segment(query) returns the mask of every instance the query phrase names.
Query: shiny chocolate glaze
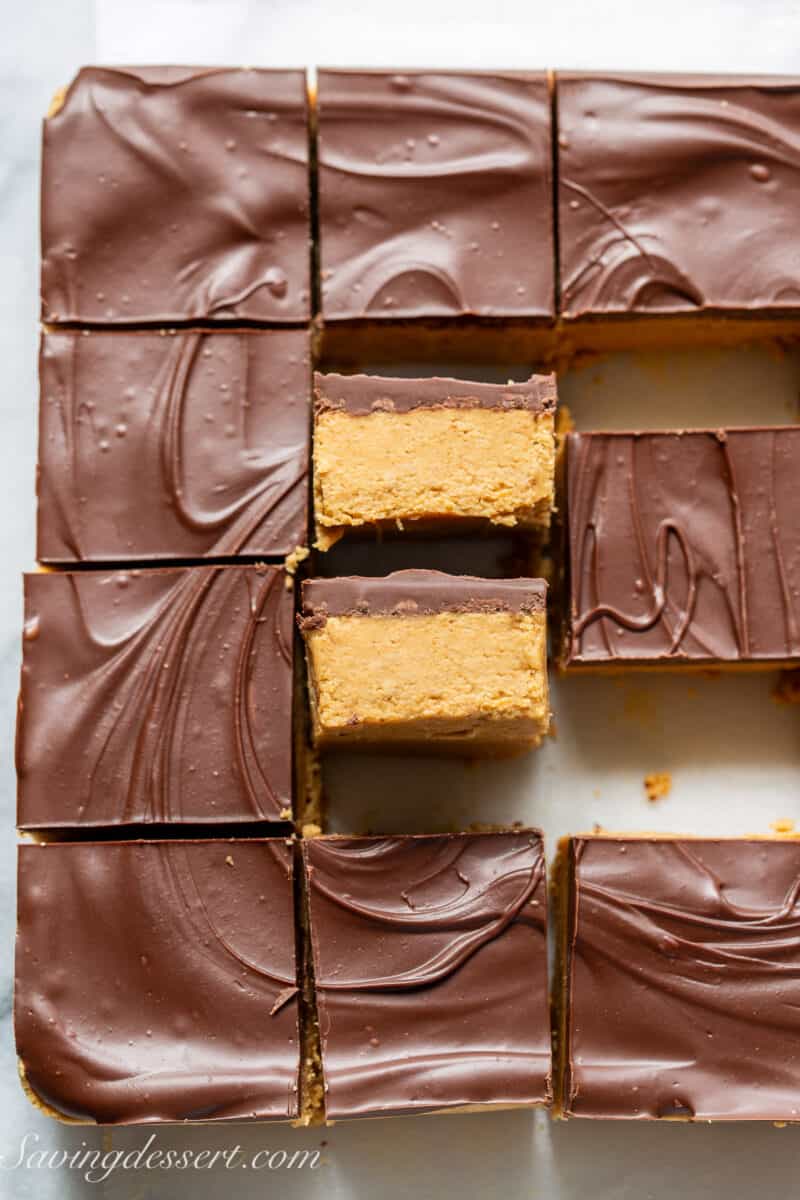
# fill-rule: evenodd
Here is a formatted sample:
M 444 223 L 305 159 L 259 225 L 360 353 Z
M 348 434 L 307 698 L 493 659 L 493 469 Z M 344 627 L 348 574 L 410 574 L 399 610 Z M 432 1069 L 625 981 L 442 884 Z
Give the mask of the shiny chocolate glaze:
M 312 839 L 303 842 L 328 1118 L 394 1114 L 470 1105 L 532 1105 L 550 1100 L 550 1037 L 547 998 L 545 869 L 541 837 L 535 830 L 492 833 Z
M 574 433 L 567 437 L 567 493 L 569 556 L 569 626 L 565 656 L 566 665 L 628 663 L 800 661 L 800 426 L 668 433 Z
M 318 73 L 319 183 L 322 311 L 325 320 L 463 317 L 551 317 L 554 313 L 553 215 L 549 95 L 545 73 L 411 72 L 323 70 Z
M 588 1117 L 798 1121 L 800 1117 L 800 844 L 796 841 L 590 837 L 573 839 L 569 850 L 572 874 L 567 972 L 568 1035 L 564 1103 L 567 1115 Z
M 310 420 L 310 347 L 308 333 L 299 329 L 241 333 L 47 332 L 42 341 L 38 493 L 38 558 L 47 563 L 171 560 L 244 554 L 284 557 L 307 539 Z
M 306 83 L 304 71 L 171 67 L 89 67 L 82 69 L 67 90 L 61 107 L 44 122 L 41 207 L 42 251 L 42 319 L 48 322 L 118 324 L 237 319 L 286 323 L 307 321 L 310 316 L 310 199 Z
M 25 617 L 20 703 L 17 732 L 18 818 L 22 827 L 116 826 L 142 823 L 278 821 L 291 806 L 292 740 L 293 599 L 278 568 L 231 566 L 116 572 L 39 573 L 25 576 Z
M 66 1117 L 109 1124 L 291 1118 L 298 1112 L 299 1037 L 292 884 L 292 845 L 281 839 L 268 840 L 69 843 L 20 846 L 15 1002 L 15 1043 L 27 1083 L 39 1100 Z
M 558 72 L 556 83 L 558 122 L 558 204 L 561 310 L 568 317 L 630 314 L 728 312 L 797 314 L 800 307 L 800 246 L 796 234 L 800 189 L 800 79 L 664 75 L 583 75 Z

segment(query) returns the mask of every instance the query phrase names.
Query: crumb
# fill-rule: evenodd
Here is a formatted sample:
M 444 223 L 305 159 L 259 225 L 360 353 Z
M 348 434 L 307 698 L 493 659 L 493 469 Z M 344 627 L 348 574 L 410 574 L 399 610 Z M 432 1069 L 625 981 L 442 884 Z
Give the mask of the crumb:
M 321 825 L 314 823 L 307 823 L 302 826 L 301 833 L 304 838 L 312 838 L 320 836 L 322 833 Z
M 800 704 L 800 670 L 785 670 L 780 672 L 777 682 L 772 692 L 772 697 L 777 703 L 786 704 Z
M 651 803 L 655 803 L 660 799 L 665 797 L 670 793 L 672 785 L 672 778 L 670 772 L 657 772 L 646 775 L 643 782 L 646 794 L 648 799 Z
M 67 92 L 67 87 L 62 87 L 57 89 L 52 98 L 46 114 L 47 119 L 54 117 L 62 108 L 66 100 Z
M 232 856 L 231 855 L 227 855 L 225 859 L 225 863 L 230 866 L 234 866 L 234 860 Z
M 290 807 L 285 807 L 280 810 L 280 819 L 288 821 L 292 819 L 292 813 Z
M 286 572 L 285 586 L 289 590 L 293 585 L 292 581 L 300 564 L 309 557 L 310 551 L 308 547 L 298 546 L 284 559 L 284 568 Z
M 780 818 L 770 823 L 770 827 L 775 833 L 784 834 L 793 833 L 794 831 L 795 824 L 793 820 L 788 818 Z

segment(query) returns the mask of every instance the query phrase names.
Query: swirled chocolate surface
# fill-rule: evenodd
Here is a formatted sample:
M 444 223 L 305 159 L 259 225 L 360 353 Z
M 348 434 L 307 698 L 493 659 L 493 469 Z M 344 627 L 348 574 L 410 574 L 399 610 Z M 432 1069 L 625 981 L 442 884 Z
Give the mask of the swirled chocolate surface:
M 800 844 L 796 841 L 597 838 L 573 838 L 570 849 L 573 878 L 570 902 L 567 1014 L 568 1034 L 564 1104 L 569 1116 L 632 1118 L 686 1117 L 699 1119 L 797 1121 L 800 1117 Z
M 292 884 L 293 863 L 290 843 L 278 840 L 62 843 L 19 847 L 15 1014 L 16 1047 L 29 1086 L 40 1100 L 66 1117 L 111 1124 L 238 1119 L 290 1119 L 298 1112 L 299 1036 Z
M 529 829 L 502 833 L 311 839 L 302 843 L 309 890 L 310 920 L 328 1118 L 412 1112 L 475 1104 L 531 1104 L 547 1102 L 550 1095 L 550 1040 L 547 1002 L 545 865 L 540 834 Z
M 291 807 L 293 603 L 282 569 L 261 567 L 195 567 L 165 570 L 31 574 L 25 577 L 25 620 L 17 751 L 19 824 L 24 827 L 72 827 L 184 822 L 210 823 L 276 821 Z
M 45 321 L 101 324 L 164 323 L 186 320 L 308 321 L 310 314 L 310 215 L 306 87 L 305 72 L 175 67 L 83 68 L 67 90 L 61 107 L 44 122 L 42 181 L 42 317 Z
M 637 662 L 800 662 L 800 428 L 794 426 L 705 432 L 570 434 L 567 439 L 567 489 L 570 596 L 567 665 Z
M 800 307 L 800 248 L 796 236 L 796 215 L 800 201 L 800 79 L 662 75 L 582 75 L 559 72 L 556 79 L 558 119 L 558 199 L 561 311 L 570 317 L 620 313 L 684 313 L 710 311 L 797 312 Z
M 551 317 L 554 312 L 554 281 L 549 88 L 544 73 L 490 73 L 355 71 L 319 71 L 319 183 L 322 309 L 325 320 L 456 317 Z
M 174 560 L 243 554 L 285 556 L 307 539 L 310 420 L 310 349 L 307 331 L 284 330 L 242 333 L 53 333 L 44 334 L 40 362 L 38 557 L 44 562 Z

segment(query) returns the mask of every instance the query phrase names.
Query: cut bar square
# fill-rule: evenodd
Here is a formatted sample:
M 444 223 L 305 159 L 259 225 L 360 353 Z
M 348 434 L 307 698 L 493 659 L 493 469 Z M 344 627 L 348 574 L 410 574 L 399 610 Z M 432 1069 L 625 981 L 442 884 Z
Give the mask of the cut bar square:
M 411 836 L 314 838 L 303 842 L 327 1119 L 541 1105 L 550 1102 L 550 1031 L 547 999 L 546 884 L 541 834 L 531 829 L 502 832 Z
M 562 314 L 573 327 L 567 331 L 577 346 L 609 350 L 617 346 L 668 345 L 680 338 L 694 342 L 752 340 L 754 336 L 796 332 L 800 322 L 800 254 L 796 234 L 796 215 L 800 198 L 800 163 L 794 150 L 800 130 L 800 79 L 783 77 L 560 74 L 556 76 L 558 123 L 558 220 Z
M 647 1119 L 796 1121 L 800 1120 L 800 844 L 797 839 L 720 839 L 601 835 L 571 838 L 561 848 L 558 868 L 561 936 L 560 1046 L 563 1114 L 572 1117 Z
M 546 74 L 521 72 L 357 71 L 324 69 L 318 72 L 318 131 L 321 300 L 326 342 L 349 358 L 358 353 L 391 362 L 402 350 L 440 350 L 439 358 L 473 358 L 482 343 L 494 336 L 509 361 L 533 361 L 524 352 L 535 329 L 554 319 L 554 270 L 550 99 Z M 450 340 L 461 330 L 461 343 Z
M 349 577 L 304 581 L 300 624 L 305 638 L 314 742 L 322 748 L 408 748 L 465 755 L 512 753 L 538 745 L 550 726 L 546 658 L 546 584 L 536 579 L 484 579 L 446 575 L 435 571 L 411 570 L 379 578 Z
M 495 526 L 546 535 L 553 505 L 555 376 L 534 376 L 525 383 L 500 385 L 452 379 L 400 379 L 358 375 L 316 374 L 314 389 L 314 480 L 316 543 L 325 549 L 347 532 L 370 530 L 448 533 Z
M 283 558 L 307 541 L 311 415 L 310 337 L 306 330 L 235 332 L 48 332 L 43 337 L 40 360 L 38 558 L 47 563 L 169 561 L 248 554 Z
M 84 68 L 54 102 L 44 124 L 42 176 L 42 320 L 107 325 L 233 320 L 302 324 L 310 319 L 310 197 L 306 79 L 304 71 L 167 67 Z
M 770 668 L 800 665 L 800 427 L 782 427 L 663 433 L 572 433 L 566 437 L 568 614 L 561 665 L 577 669 L 725 667 Z
M 291 842 L 273 840 L 59 843 L 20 846 L 14 1023 L 20 1072 L 31 1101 L 58 1118 L 85 1123 L 124 1124 L 260 1119 L 286 1121 L 297 1118 L 300 1061 Z
M 50 572 L 26 575 L 22 678 L 17 731 L 18 821 L 22 828 L 116 827 L 135 824 L 275 822 L 292 818 L 292 754 L 293 597 L 281 568 L 232 566 L 133 571 Z

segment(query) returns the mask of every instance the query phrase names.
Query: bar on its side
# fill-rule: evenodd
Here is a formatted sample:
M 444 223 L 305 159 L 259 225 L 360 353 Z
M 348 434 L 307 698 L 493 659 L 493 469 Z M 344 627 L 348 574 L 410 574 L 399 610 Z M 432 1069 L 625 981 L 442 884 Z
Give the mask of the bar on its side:
M 800 162 L 792 150 L 800 130 L 800 78 L 681 75 L 613 75 L 562 73 L 556 75 L 558 123 L 558 230 L 564 348 L 598 350 L 631 347 L 752 341 L 755 337 L 796 334 L 800 328 L 800 252 L 796 236 L 796 214 L 800 198 Z
M 47 332 L 43 337 L 40 360 L 40 384 L 37 554 L 46 563 L 171 561 L 247 554 L 283 558 L 307 542 L 311 421 L 310 335 L 306 329 L 265 331 Z
M 566 524 L 567 600 L 560 664 L 570 669 L 766 667 L 797 667 L 800 658 L 800 426 L 707 431 L 627 433 L 571 433 L 566 438 Z
M 554 322 L 555 263 L 553 221 L 551 120 L 548 80 L 544 72 L 361 71 L 325 69 L 318 72 L 318 128 L 321 301 L 325 357 L 328 362 L 395 361 L 404 354 L 476 361 L 484 356 L 507 362 L 535 361 L 536 334 Z
M 799 1121 L 800 1110 L 800 840 L 793 838 L 712 839 L 676 836 L 596 834 L 564 840 L 556 867 L 561 946 L 557 985 L 559 1112 L 566 1117 L 633 1119 Z
M 327 1119 L 546 1105 L 551 1099 L 550 1029 L 547 998 L 546 879 L 541 834 L 532 829 L 488 833 L 316 838 L 303 841 Z
M 555 376 L 534 376 L 525 383 L 493 384 L 451 379 L 401 379 L 358 375 L 316 374 L 314 385 L 314 495 L 317 545 L 324 550 L 347 532 L 369 529 L 417 532 L 428 530 L 452 532 L 469 528 L 495 526 L 547 533 L 553 503 Z
M 44 122 L 41 178 L 42 318 L 45 322 L 100 325 L 165 324 L 183 321 L 251 321 L 299 324 L 310 320 L 310 201 L 308 109 L 305 71 L 172 66 L 84 67 L 68 87 L 58 93 Z
M 510 753 L 538 745 L 550 723 L 546 659 L 546 583 L 535 579 L 482 579 L 411 569 L 380 578 L 312 579 L 303 583 L 300 625 L 305 638 L 314 739 L 321 748 L 412 748 L 465 755 Z
M 15 1034 L 22 1083 L 33 1103 L 62 1120 L 106 1124 L 297 1119 L 300 1062 L 291 841 L 273 840 L 49 843 L 19 847 L 18 926 L 15 989 Z
M 292 754 L 293 598 L 284 570 L 273 567 L 233 566 L 149 570 L 39 573 L 26 576 L 22 676 L 17 730 L 18 824 L 27 829 L 114 827 L 142 824 L 216 824 L 287 821 L 292 817 Z

